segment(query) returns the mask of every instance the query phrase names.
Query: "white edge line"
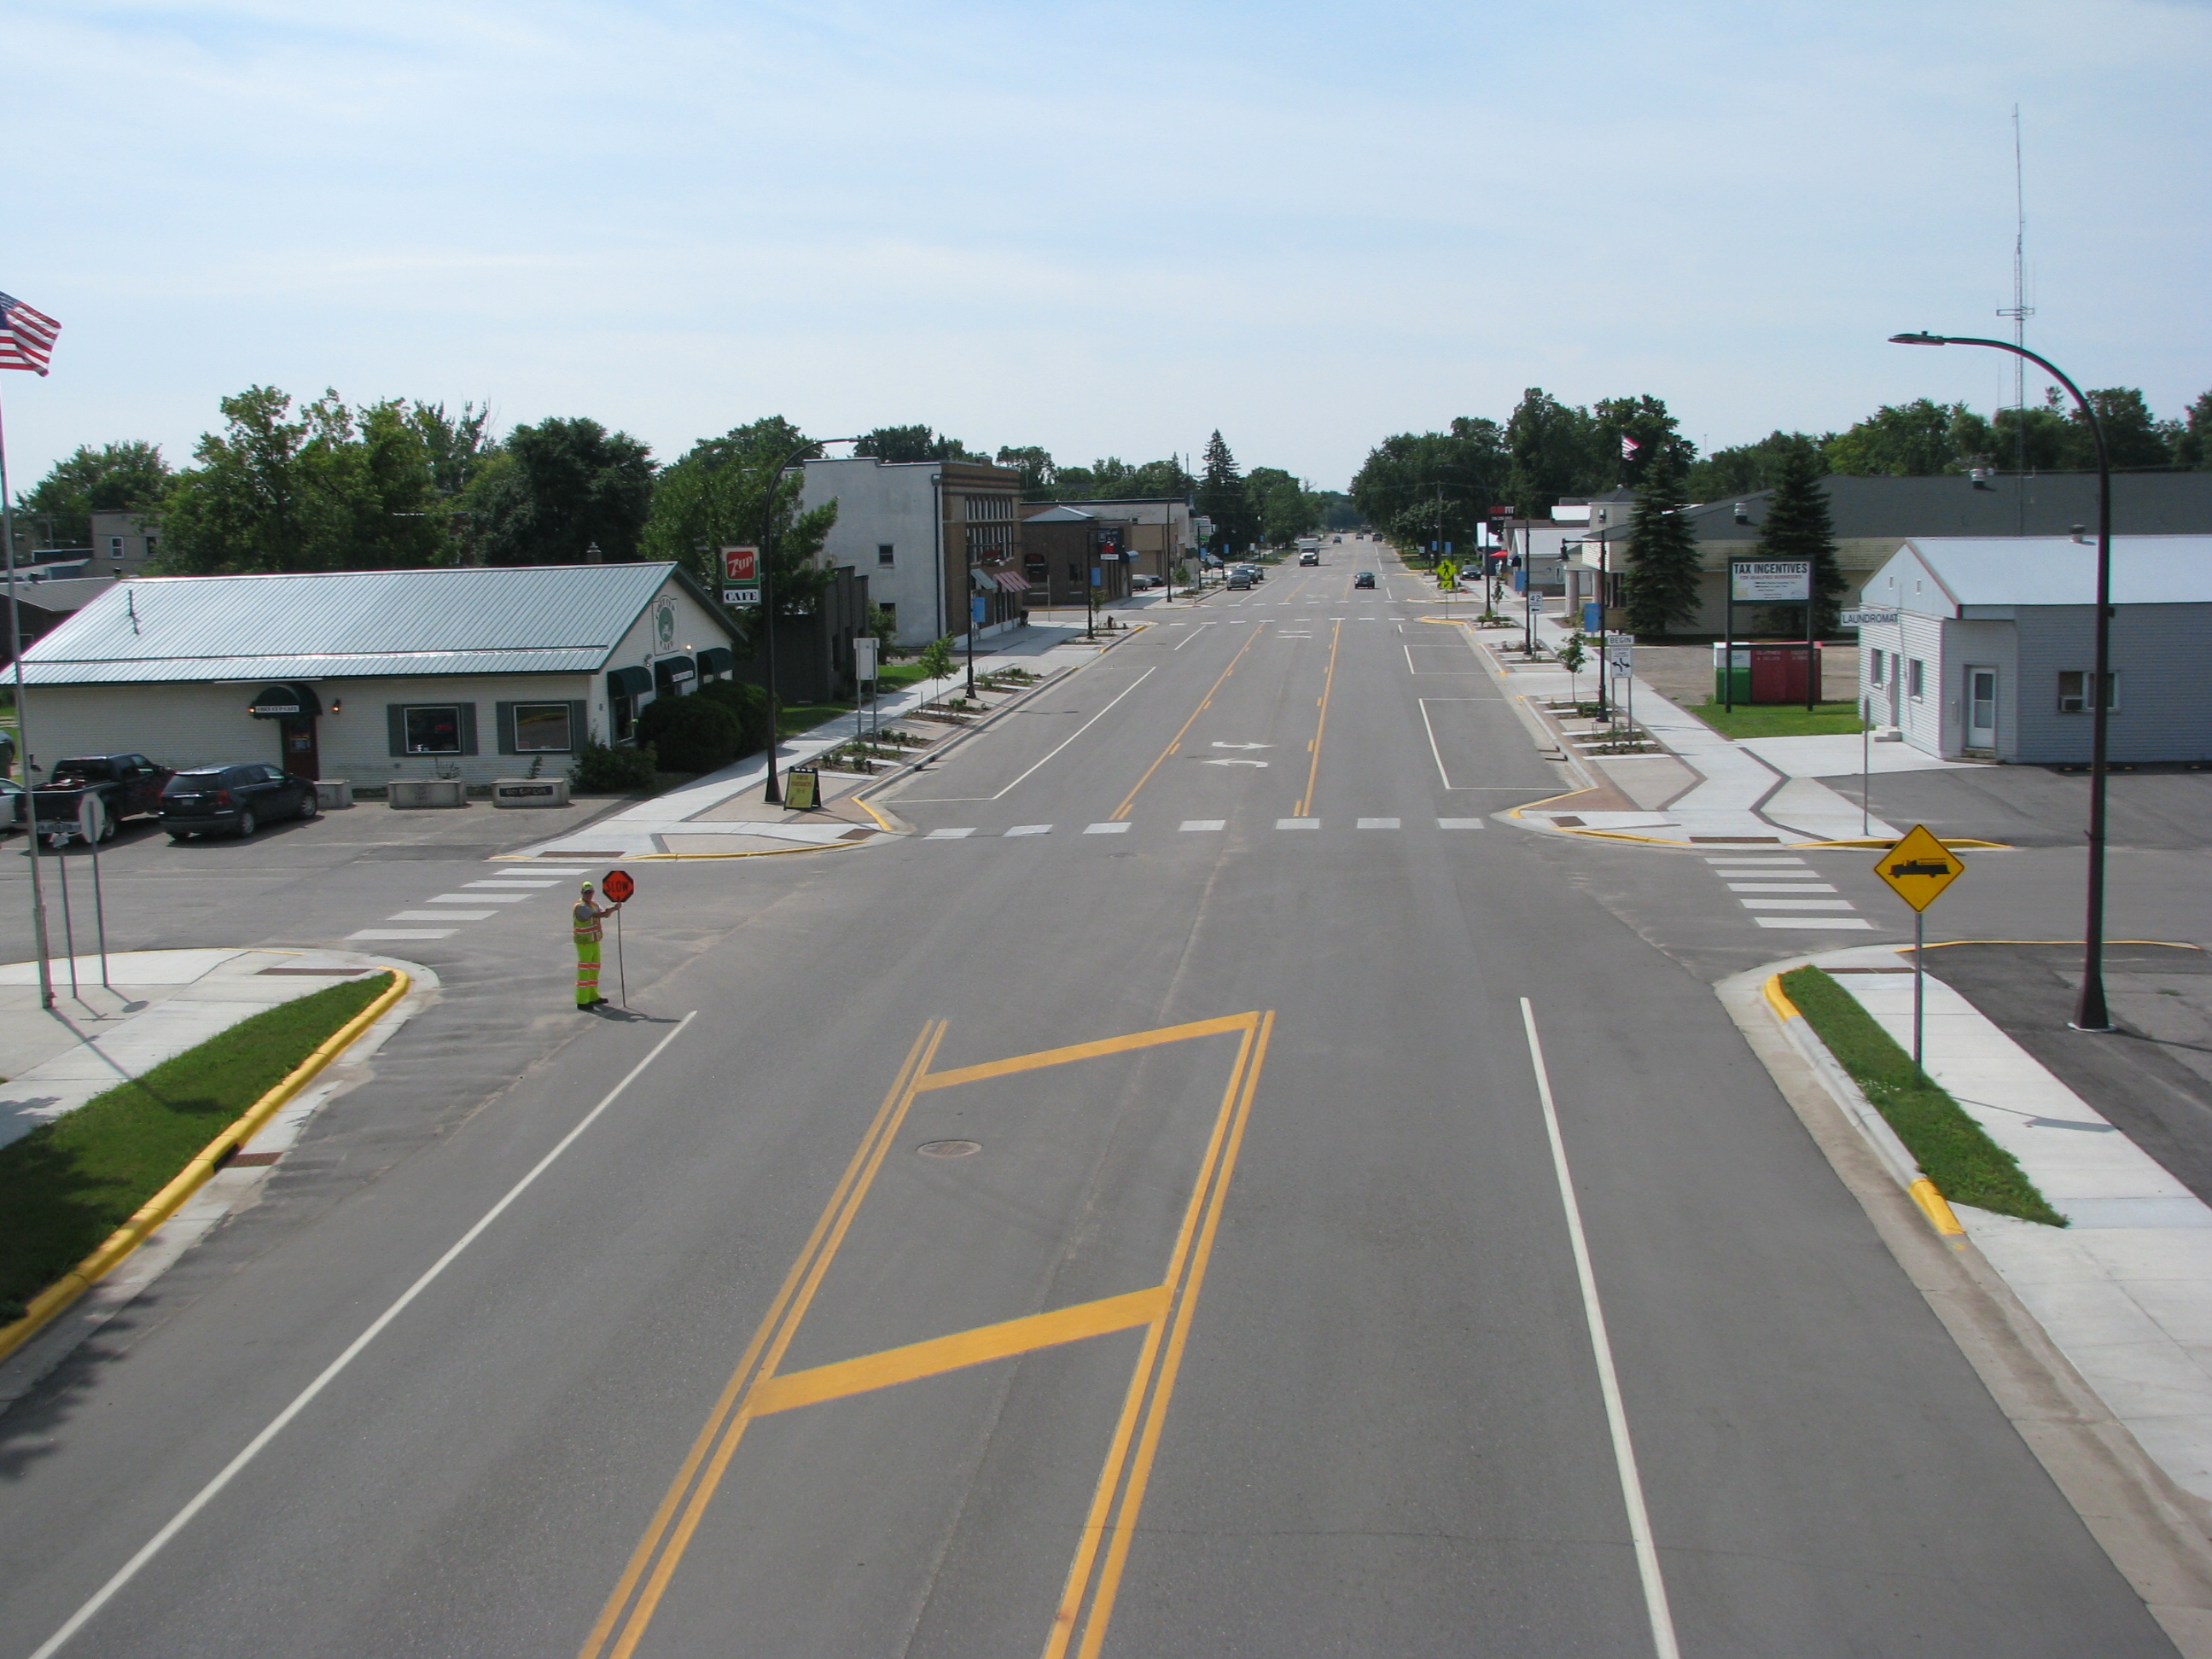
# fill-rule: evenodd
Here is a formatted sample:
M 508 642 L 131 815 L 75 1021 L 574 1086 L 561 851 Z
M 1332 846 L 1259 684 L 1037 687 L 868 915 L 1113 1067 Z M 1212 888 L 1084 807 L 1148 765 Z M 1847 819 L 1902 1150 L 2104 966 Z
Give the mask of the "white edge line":
M 981 799 L 999 799 L 1081 736 L 1157 670 L 1157 665 L 1146 670 L 1121 693 L 1105 705 L 1085 724 L 994 795 Z
M 1518 1000 L 1571 1241 L 1646 1607 L 1656 1659 L 1680 1659 L 1680 1651 L 1634 1453 L 1618 1378 L 1547 1071 L 1529 999 Z
M 1437 768 L 1443 786 L 1447 792 L 1452 792 L 1455 787 L 1450 784 L 1448 773 L 1442 760 L 1437 738 L 1427 711 L 1427 698 L 1417 698 L 1427 734 L 1432 755 Z
M 696 1017 L 696 1009 L 683 1018 L 612 1090 L 281 1411 L 95 1592 L 29 1659 L 50 1659 L 204 1508 L 589 1128 Z

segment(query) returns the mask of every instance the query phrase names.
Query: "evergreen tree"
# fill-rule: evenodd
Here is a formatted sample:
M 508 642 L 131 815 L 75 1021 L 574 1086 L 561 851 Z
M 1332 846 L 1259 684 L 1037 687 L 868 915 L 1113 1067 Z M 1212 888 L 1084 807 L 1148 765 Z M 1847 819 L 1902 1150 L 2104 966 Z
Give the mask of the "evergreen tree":
M 1758 539 L 1758 556 L 1762 559 L 1810 561 L 1815 634 L 1823 638 L 1832 633 L 1847 584 L 1838 564 L 1827 495 L 1821 484 L 1820 465 L 1808 450 L 1795 448 L 1785 452 L 1779 465 L 1777 481 Z
M 1646 470 L 1644 485 L 1637 496 L 1627 566 L 1624 578 L 1626 608 L 1631 631 L 1640 636 L 1662 636 L 1675 624 L 1694 621 L 1699 611 L 1700 557 L 1689 526 L 1683 517 L 1682 474 L 1674 455 L 1668 454 Z
M 1198 483 L 1195 505 L 1197 513 L 1212 520 L 1216 544 L 1225 542 L 1232 551 L 1246 549 L 1258 540 L 1259 523 L 1246 483 L 1218 429 L 1212 433 L 1206 446 L 1202 472 Z

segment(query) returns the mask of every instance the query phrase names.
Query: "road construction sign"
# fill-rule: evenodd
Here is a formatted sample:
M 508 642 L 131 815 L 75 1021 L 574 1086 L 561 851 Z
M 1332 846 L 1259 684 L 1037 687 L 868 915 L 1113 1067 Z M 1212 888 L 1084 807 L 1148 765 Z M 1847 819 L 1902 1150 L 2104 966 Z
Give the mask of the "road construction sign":
M 617 904 L 627 902 L 635 892 L 635 880 L 624 871 L 615 868 L 608 872 L 600 885 L 600 890 L 604 896 Z
M 1916 911 L 1924 911 L 1963 872 L 1963 862 L 1923 825 L 1917 825 L 1879 860 L 1874 872 Z

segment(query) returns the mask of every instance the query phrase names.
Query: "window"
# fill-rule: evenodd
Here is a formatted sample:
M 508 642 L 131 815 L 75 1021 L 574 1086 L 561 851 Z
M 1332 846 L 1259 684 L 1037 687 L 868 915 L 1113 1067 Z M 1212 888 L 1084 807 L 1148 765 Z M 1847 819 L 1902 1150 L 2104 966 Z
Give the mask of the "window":
M 895 567 L 895 545 L 890 544 L 878 544 L 877 550 L 878 564 L 879 568 L 888 568 Z
M 516 704 L 514 713 L 515 750 L 519 753 L 566 752 L 571 749 L 571 708 L 566 702 Z
M 427 755 L 459 755 L 462 751 L 459 710 L 457 705 L 405 707 L 403 710 L 404 753 Z
M 1923 660 L 1915 659 L 1907 661 L 1907 689 L 1909 696 L 1915 701 L 1924 701 L 1924 690 L 1925 665 Z
M 125 556 L 125 542 L 121 536 L 109 538 L 109 547 L 111 557 L 118 560 Z
M 895 628 L 896 623 L 897 610 L 896 603 L 886 602 L 878 605 L 875 608 L 882 611 L 890 623 Z
M 2057 677 L 2057 709 L 2060 714 L 2076 714 L 2089 713 L 2088 688 L 2093 677 L 2089 670 L 2059 671 Z M 2120 706 L 2118 692 L 2118 672 L 2113 672 L 2106 676 L 2107 697 L 2106 707 L 2112 712 L 2118 712 Z
M 155 557 L 159 538 L 149 535 L 144 541 L 144 555 L 147 560 L 150 562 Z
M 1872 648 L 1869 653 L 1869 682 L 1875 686 L 1885 685 L 1886 661 L 1886 653 L 1881 648 Z

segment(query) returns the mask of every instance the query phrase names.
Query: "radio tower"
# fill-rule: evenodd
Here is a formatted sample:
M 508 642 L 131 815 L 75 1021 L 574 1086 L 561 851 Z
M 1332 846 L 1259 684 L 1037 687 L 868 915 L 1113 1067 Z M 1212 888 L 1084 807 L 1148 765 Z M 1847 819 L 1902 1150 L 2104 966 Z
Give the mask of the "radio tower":
M 2021 115 L 2017 103 L 2012 113 L 2014 130 L 2016 229 L 2013 275 L 2013 301 L 2011 307 L 2000 308 L 1996 314 L 2013 319 L 2014 343 L 2025 348 L 2025 320 L 2035 313 L 2025 301 L 2024 259 L 2025 217 Z M 2024 476 L 2027 471 L 2025 408 L 2025 360 L 2015 356 L 2013 359 L 2015 420 L 2016 473 Z M 2025 484 L 2019 488 L 2024 534 Z

